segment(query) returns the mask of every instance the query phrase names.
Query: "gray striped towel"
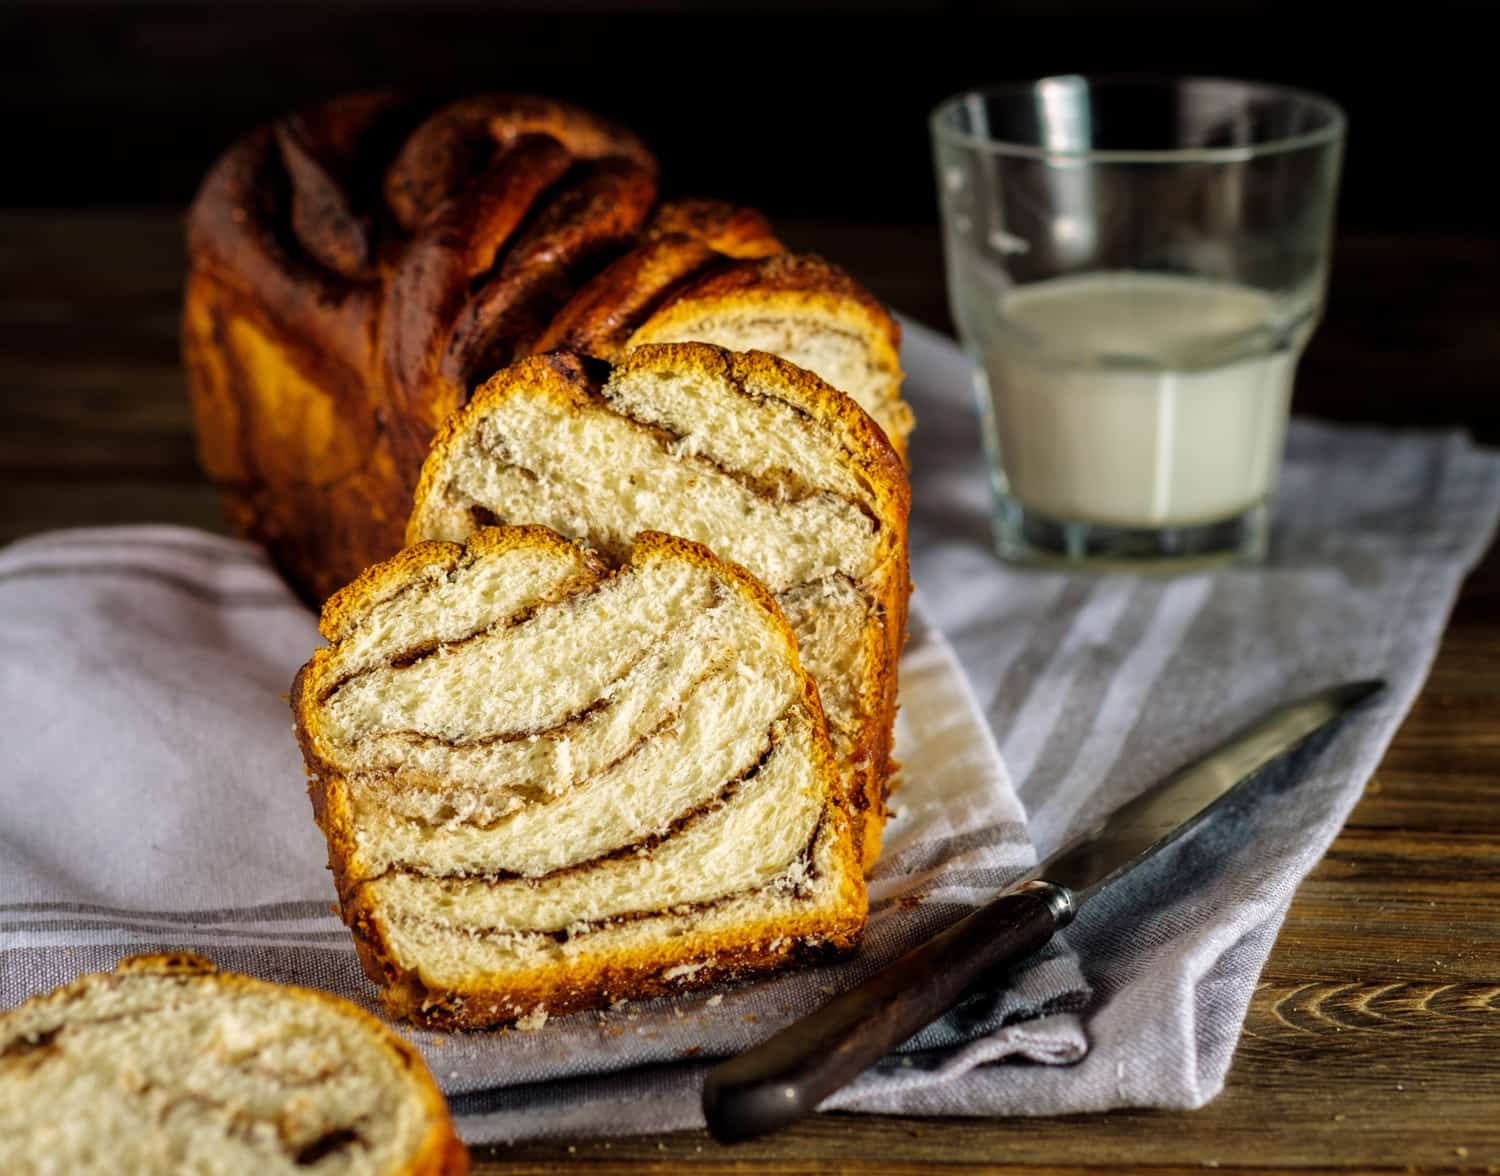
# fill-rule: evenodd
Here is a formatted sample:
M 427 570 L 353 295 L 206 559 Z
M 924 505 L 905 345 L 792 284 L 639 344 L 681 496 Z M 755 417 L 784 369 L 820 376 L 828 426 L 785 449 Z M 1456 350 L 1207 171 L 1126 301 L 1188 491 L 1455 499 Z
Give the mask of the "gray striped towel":
M 1271 780 L 1231 816 L 1089 905 L 1065 939 L 994 991 L 978 994 L 828 1103 L 840 1109 L 925 1114 L 1045 1114 L 1133 1105 L 1197 1107 L 1220 1090 L 1253 986 L 1296 886 L 1337 832 L 1423 679 L 1460 579 L 1484 547 L 1500 507 L 1500 462 L 1454 435 L 1398 435 L 1297 423 L 1292 433 L 1269 566 L 1170 580 L 1015 571 L 988 554 L 985 487 L 962 355 L 940 336 L 909 326 L 904 355 L 916 414 L 914 553 L 919 596 L 904 660 L 897 750 L 905 781 L 872 892 L 871 928 L 861 956 L 842 965 L 738 987 L 551 1020 L 535 1033 L 411 1034 L 451 1097 L 469 1141 L 654 1131 L 700 1124 L 696 1097 L 708 1062 L 754 1042 L 984 900 L 1077 828 L 1280 699 L 1347 677 L 1385 675 L 1394 688 L 1286 781 Z M 71 531 L 22 541 L 0 555 L 0 1006 L 142 950 L 193 946 L 224 966 L 372 1000 L 336 917 L 282 694 L 316 640 L 314 625 L 251 546 L 172 527 Z

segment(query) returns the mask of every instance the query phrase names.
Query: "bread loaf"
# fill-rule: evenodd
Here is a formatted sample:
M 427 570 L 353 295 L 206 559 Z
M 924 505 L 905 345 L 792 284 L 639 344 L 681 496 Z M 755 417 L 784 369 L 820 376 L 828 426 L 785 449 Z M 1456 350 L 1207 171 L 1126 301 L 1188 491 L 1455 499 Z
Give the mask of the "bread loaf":
M 460 541 L 487 523 L 539 523 L 586 543 L 613 562 L 626 559 L 635 532 L 649 529 L 684 536 L 747 568 L 776 596 L 796 635 L 803 664 L 816 680 L 854 810 L 860 813 L 861 858 L 870 866 L 878 853 L 888 783 L 898 661 L 909 593 L 906 534 L 909 488 L 903 467 L 880 430 L 852 401 L 805 371 L 766 353 L 735 354 L 699 343 L 640 346 L 611 369 L 562 352 L 523 360 L 492 378 L 442 430 L 422 473 L 407 538 Z
M 219 488 L 232 525 L 263 544 L 303 592 L 317 600 L 399 547 L 411 495 L 432 434 L 478 383 L 517 358 L 562 346 L 612 361 L 633 343 L 698 339 L 780 352 L 829 379 L 865 406 L 902 452 L 911 418 L 900 401 L 896 324 L 867 293 L 825 261 L 787 256 L 760 214 L 709 200 L 657 204 L 657 163 L 635 135 L 586 111 L 541 98 L 490 95 L 466 99 L 432 113 L 389 93 L 347 96 L 249 133 L 214 164 L 190 210 L 182 338 L 202 465 Z
M 798 663 L 794 639 L 774 601 L 745 571 L 684 540 L 651 533 L 635 536 L 616 571 L 545 527 L 479 529 L 464 544 L 419 543 L 371 569 L 326 602 L 320 627 L 331 645 L 313 655 L 292 689 L 296 724 L 345 919 L 392 1013 L 436 1025 L 468 1027 L 515 1021 L 536 1025 L 552 1014 L 690 987 L 852 947 L 865 922 L 865 892 L 847 803 L 834 763 L 816 690 Z
M 186 953 L 128 958 L 112 973 L 90 975 L 0 1016 L 0 1172 L 44 1174 L 211 1172 L 228 1176 L 320 1172 L 378 1176 L 463 1176 L 469 1165 L 441 1096 L 417 1052 L 369 1014 L 334 996 L 217 971 L 208 961 Z

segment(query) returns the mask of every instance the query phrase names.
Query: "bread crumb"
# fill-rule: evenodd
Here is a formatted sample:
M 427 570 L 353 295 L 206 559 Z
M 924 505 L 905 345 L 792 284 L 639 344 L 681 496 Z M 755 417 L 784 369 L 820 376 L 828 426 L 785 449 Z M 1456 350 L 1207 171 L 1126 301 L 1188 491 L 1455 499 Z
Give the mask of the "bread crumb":
M 706 1007 L 716 1007 L 722 1003 L 723 998 L 722 994 L 716 994 L 708 998 L 706 1002 Z
M 517 1019 L 515 1023 L 515 1028 L 524 1032 L 531 1032 L 542 1029 L 548 1020 L 548 1013 L 545 1007 L 539 1004 L 529 1013 Z

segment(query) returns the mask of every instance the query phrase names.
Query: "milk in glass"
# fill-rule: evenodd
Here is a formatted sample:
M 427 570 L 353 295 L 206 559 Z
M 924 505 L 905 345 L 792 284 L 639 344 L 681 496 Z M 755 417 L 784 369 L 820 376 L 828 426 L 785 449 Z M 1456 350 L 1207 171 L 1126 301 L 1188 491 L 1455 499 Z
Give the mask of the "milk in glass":
M 1009 494 L 1029 510 L 1052 520 L 1137 528 L 1190 526 L 1234 518 L 1264 501 L 1272 490 L 1284 434 L 1295 364 L 1313 328 L 1313 300 L 1309 295 L 1277 297 L 1247 286 L 1204 278 L 1145 272 L 1090 272 L 1037 281 L 964 299 L 976 310 L 988 300 L 998 313 L 975 313 L 964 331 L 982 366 L 989 442 L 996 450 Z

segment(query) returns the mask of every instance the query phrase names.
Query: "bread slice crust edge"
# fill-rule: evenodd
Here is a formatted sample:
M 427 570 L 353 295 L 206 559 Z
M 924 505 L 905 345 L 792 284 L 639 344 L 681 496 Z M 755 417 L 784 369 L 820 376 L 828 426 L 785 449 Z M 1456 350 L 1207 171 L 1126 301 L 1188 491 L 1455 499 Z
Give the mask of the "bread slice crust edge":
M 470 1170 L 468 1153 L 456 1133 L 449 1108 L 419 1051 L 387 1025 L 348 1000 L 320 990 L 300 986 L 274 983 L 238 973 L 221 971 L 211 961 L 190 951 L 137 954 L 121 960 L 112 972 L 90 973 L 52 991 L 35 996 L 1 1016 L 0 1021 L 13 1014 L 68 1002 L 86 994 L 90 987 L 113 976 L 152 975 L 211 983 L 223 991 L 272 990 L 280 994 L 324 1006 L 377 1038 L 396 1058 L 400 1068 L 411 1075 L 412 1081 L 422 1100 L 424 1117 L 429 1125 L 409 1164 L 397 1170 L 401 1176 L 465 1176 Z
M 436 1028 L 479 1028 L 512 1022 L 542 1011 L 551 1015 L 698 988 L 804 961 L 847 954 L 857 946 L 868 914 L 857 828 L 848 811 L 814 680 L 800 668 L 800 704 L 813 723 L 814 769 L 824 791 L 823 818 L 808 847 L 830 853 L 841 877 L 836 908 L 737 926 L 728 932 L 686 930 L 660 945 L 579 955 L 520 977 L 479 977 L 459 986 L 432 983 L 395 957 L 380 905 L 370 897 L 370 879 L 356 876 L 349 867 L 357 856 L 351 815 L 337 798 L 347 795 L 340 773 L 317 752 L 320 726 L 316 707 L 332 648 L 319 649 L 297 675 L 290 695 L 297 735 L 309 772 L 308 788 L 316 820 L 326 839 L 341 912 L 367 976 L 382 988 L 382 1004 L 394 1016 Z M 628 564 L 612 570 L 556 532 L 540 526 L 482 528 L 462 544 L 422 541 L 368 570 L 326 602 L 319 627 L 334 642 L 365 611 L 433 571 L 443 575 L 485 554 L 537 545 L 580 557 L 601 580 L 620 576 L 655 559 L 676 558 L 709 569 L 738 589 L 766 613 L 787 656 L 796 662 L 796 639 L 774 596 L 751 573 L 692 541 L 648 530 L 637 535 Z

